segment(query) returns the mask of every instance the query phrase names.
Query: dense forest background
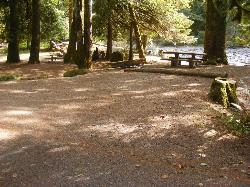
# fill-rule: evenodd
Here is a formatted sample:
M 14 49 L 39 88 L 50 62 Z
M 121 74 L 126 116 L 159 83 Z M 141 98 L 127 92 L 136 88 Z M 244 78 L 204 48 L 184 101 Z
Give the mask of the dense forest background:
M 180 3 L 175 3 L 175 1 L 164 1 L 158 0 L 153 3 L 149 1 L 142 6 L 141 5 L 135 8 L 137 12 L 142 35 L 149 36 L 148 41 L 157 45 L 188 44 L 198 45 L 204 43 L 205 27 L 206 2 L 203 0 L 193 0 L 177 1 Z M 51 39 L 58 41 L 67 40 L 69 37 L 69 25 L 71 6 L 69 0 L 43 0 L 41 4 L 41 39 L 43 47 L 47 47 Z M 127 44 L 129 36 L 129 23 L 125 22 L 129 19 L 127 14 L 122 12 L 121 6 L 115 5 L 112 8 L 112 0 L 95 0 L 93 7 L 93 36 L 95 42 L 106 43 L 106 28 L 108 24 L 108 19 L 109 11 L 112 10 L 113 40 L 118 41 L 122 44 Z M 236 12 L 232 9 L 227 17 L 227 46 L 233 47 L 242 46 L 250 46 L 250 25 L 240 23 L 234 20 Z M 31 0 L 21 0 L 17 2 L 17 11 L 19 22 L 18 28 L 19 32 L 20 48 L 30 48 L 31 42 L 32 23 Z M 0 42 L 4 42 L 7 40 L 8 20 L 9 10 L 3 1 L 0 5 Z

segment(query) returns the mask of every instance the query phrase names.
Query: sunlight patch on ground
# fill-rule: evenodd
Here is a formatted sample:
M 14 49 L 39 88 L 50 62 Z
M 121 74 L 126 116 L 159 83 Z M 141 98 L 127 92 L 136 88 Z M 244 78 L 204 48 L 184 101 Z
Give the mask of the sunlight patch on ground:
M 171 130 L 173 122 L 172 124 L 171 119 L 169 116 L 165 116 L 161 115 L 163 116 L 156 116 L 150 119 L 149 119 L 151 127 L 152 128 L 148 129 L 147 133 L 148 137 L 153 138 L 163 137 L 165 134 L 167 129 L 168 131 L 170 128 Z
M 22 90 L 12 90 L 8 92 L 16 94 L 15 93 L 17 93 L 17 94 L 22 93 L 20 94 L 25 93 L 27 94 L 32 93 L 36 93 L 39 91 L 32 91 L 34 92 Z
M 70 110 L 83 108 L 83 107 L 76 104 L 76 103 L 72 103 L 70 104 L 62 105 L 58 106 L 59 109 L 66 110 Z
M 143 94 L 147 92 L 148 91 L 130 91 L 127 93 L 138 94 Z
M 190 83 L 192 84 L 187 84 L 187 86 L 192 87 L 202 86 L 200 85 L 202 84 L 196 83 Z
M 174 84 L 176 85 L 172 85 L 172 87 L 180 87 L 182 85 L 178 84 Z
M 134 131 L 140 129 L 136 126 L 129 126 L 124 124 L 118 123 L 116 123 L 112 122 L 112 123 L 101 125 L 91 126 L 87 127 L 91 130 L 98 131 L 102 133 L 103 132 L 111 132 L 118 136 L 131 133 L 134 132 Z
M 24 116 L 30 115 L 34 112 L 30 111 L 22 110 L 9 110 L 11 111 L 7 111 L 4 113 L 8 116 L 19 116 L 26 115 Z
M 218 141 L 227 140 L 233 140 L 237 139 L 237 137 L 231 134 L 228 134 L 224 135 L 219 138 L 218 137 Z
M 49 91 L 49 89 L 42 88 L 40 89 L 34 89 L 37 91 Z
M 21 119 L 17 117 L 5 117 L 1 119 L 1 122 L 5 122 L 8 123 L 6 122 L 10 123 L 14 123 L 16 125 L 30 125 L 39 124 L 40 121 L 37 119 Z
M 215 136 L 219 133 L 218 132 L 212 129 L 212 130 L 209 131 L 204 134 L 205 139 L 206 138 L 210 138 Z
M 53 153 L 57 152 L 61 152 L 70 150 L 70 147 L 68 146 L 64 146 L 62 147 L 54 148 L 49 150 L 48 152 Z
M 144 96 L 133 96 L 130 98 L 135 99 L 141 99 L 146 97 Z
M 4 140 L 8 140 L 13 138 L 18 134 L 15 132 L 4 129 L 0 128 L 0 141 Z
M 80 92 L 93 91 L 93 89 L 87 88 L 77 88 L 73 91 Z
M 164 96 L 171 97 L 173 97 L 178 93 L 174 92 L 166 92 L 161 94 Z
M 126 80 L 125 83 L 136 83 L 138 81 L 136 80 Z

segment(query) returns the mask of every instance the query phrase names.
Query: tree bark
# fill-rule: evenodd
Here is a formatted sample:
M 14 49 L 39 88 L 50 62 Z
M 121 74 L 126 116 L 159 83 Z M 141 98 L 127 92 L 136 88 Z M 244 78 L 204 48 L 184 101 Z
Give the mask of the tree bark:
M 20 62 L 19 49 L 18 29 L 19 25 L 18 14 L 17 8 L 18 4 L 18 1 L 16 0 L 10 0 L 9 3 L 10 12 L 9 17 L 9 21 L 8 40 L 8 50 L 7 59 L 7 63 L 16 63 Z
M 31 47 L 30 54 L 29 63 L 35 64 L 40 62 L 39 60 L 40 42 L 40 0 L 32 0 L 32 34 Z
M 74 63 L 74 55 L 76 54 L 76 50 L 77 34 L 77 6 L 78 0 L 73 0 L 73 17 L 70 28 L 69 47 L 68 45 L 67 53 L 64 56 L 64 63 L 66 64 L 70 63 Z
M 209 65 L 210 64 L 215 64 L 219 63 L 224 64 L 228 64 L 225 50 L 226 46 L 226 15 L 221 15 L 215 7 L 215 6 L 212 0 L 207 0 L 206 21 L 205 41 L 204 42 L 204 52 L 207 53 L 207 57 Z
M 92 42 L 92 0 L 84 0 L 84 46 L 83 50 L 84 54 L 84 62 L 82 67 L 80 68 L 84 68 L 88 69 L 91 68 L 92 62 L 91 54 Z
M 129 47 L 130 45 L 129 50 L 129 59 L 127 60 L 132 61 L 133 61 L 133 24 L 131 21 L 130 26 L 130 31 L 129 44 L 130 44 Z
M 148 41 L 148 36 L 146 35 L 142 35 L 142 43 L 144 51 L 145 53 L 147 45 Z
M 74 61 L 78 66 L 79 69 L 82 69 L 84 66 L 84 48 L 83 39 L 82 22 L 81 14 L 82 8 L 82 0 L 78 0 L 78 3 L 76 7 L 76 20 L 77 34 L 76 32 L 77 38 L 77 46 L 76 53 L 74 57 Z
M 145 56 L 142 43 L 141 38 L 140 32 L 139 29 L 137 20 L 135 14 L 134 10 L 131 4 L 130 3 L 129 8 L 130 16 L 133 26 L 135 34 L 135 38 L 139 54 L 139 58 L 145 58 Z
M 71 27 L 73 19 L 73 5 L 72 0 L 68 0 L 68 11 L 69 25 L 69 31 L 71 31 Z
M 112 20 L 112 12 L 110 9 L 110 14 L 108 19 L 107 32 L 107 47 L 106 56 L 106 60 L 110 60 L 112 53 L 113 39 L 113 35 Z

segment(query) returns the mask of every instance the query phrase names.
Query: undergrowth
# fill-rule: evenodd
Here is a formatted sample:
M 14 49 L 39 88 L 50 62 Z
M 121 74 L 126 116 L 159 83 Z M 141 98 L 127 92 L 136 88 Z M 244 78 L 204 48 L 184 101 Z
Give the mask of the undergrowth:
M 0 76 L 0 81 L 8 81 L 13 80 L 17 80 L 21 77 L 19 75 L 11 74 L 3 74 L 1 75 Z
M 225 119 L 225 123 L 227 126 L 232 132 L 233 133 L 237 135 L 250 135 L 250 111 L 244 110 L 243 111 L 237 112 L 231 115 L 226 117 Z
M 75 70 L 70 70 L 65 72 L 63 75 L 65 77 L 74 77 L 78 75 L 83 75 L 87 73 L 87 71 L 83 69 L 73 69 Z

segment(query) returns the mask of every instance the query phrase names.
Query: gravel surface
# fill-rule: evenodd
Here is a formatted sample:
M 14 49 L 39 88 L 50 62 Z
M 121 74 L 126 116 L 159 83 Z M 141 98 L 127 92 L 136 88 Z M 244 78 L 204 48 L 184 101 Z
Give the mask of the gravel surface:
M 61 78 L 41 80 L 4 82 L 0 83 L 0 186 L 133 186 L 250 186 L 250 139 L 236 137 L 228 133 L 218 120 L 226 111 L 221 107 L 210 102 L 207 96 L 212 79 L 203 78 L 141 73 L 125 73 L 121 70 L 105 70 L 93 72 L 73 78 Z M 240 69 L 242 77 L 247 77 L 248 69 Z M 248 89 L 250 85 L 244 82 Z

